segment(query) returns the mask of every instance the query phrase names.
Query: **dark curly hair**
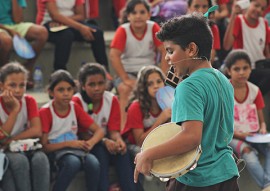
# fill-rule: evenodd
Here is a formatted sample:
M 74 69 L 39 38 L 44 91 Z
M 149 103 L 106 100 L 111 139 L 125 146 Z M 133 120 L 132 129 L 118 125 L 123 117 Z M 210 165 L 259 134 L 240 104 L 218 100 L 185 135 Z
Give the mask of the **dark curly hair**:
M 157 38 L 161 40 L 162 42 L 167 41 L 172 41 L 173 43 L 179 45 L 184 51 L 188 47 L 191 42 L 195 43 L 198 47 L 198 57 L 203 58 L 210 60 L 210 56 L 212 47 L 213 39 L 211 30 L 208 23 L 208 19 L 203 16 L 202 13 L 198 13 L 194 13 L 185 15 L 173 18 L 165 22 L 162 26 L 160 30 L 157 34 Z
M 158 73 L 164 83 L 165 77 L 161 69 L 156 66 L 152 65 L 149 66 L 143 67 L 138 74 L 138 78 L 137 81 L 136 86 L 133 91 L 130 98 L 129 103 L 126 109 L 127 110 L 130 105 L 134 100 L 138 100 L 140 105 L 141 110 L 143 114 L 144 118 L 148 118 L 150 116 L 149 113 L 151 106 L 151 98 L 148 92 L 148 88 L 147 81 L 150 74 L 154 73 Z

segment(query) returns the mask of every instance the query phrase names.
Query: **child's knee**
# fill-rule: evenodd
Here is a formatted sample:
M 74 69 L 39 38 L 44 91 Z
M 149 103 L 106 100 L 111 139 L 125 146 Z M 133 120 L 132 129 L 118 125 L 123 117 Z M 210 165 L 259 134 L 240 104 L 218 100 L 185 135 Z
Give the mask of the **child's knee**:
M 86 168 L 90 168 L 94 171 L 98 173 L 100 170 L 100 164 L 97 158 L 93 155 L 91 154 L 89 154 L 85 156 L 85 162 Z
M 46 167 L 48 168 L 49 166 L 49 162 L 47 156 L 42 152 L 38 152 L 40 151 L 36 152 L 33 156 L 31 161 L 32 165 L 33 167 L 33 165 L 36 166 L 36 165 Z
M 47 29 L 44 26 L 34 25 L 32 26 L 31 26 L 27 33 L 26 37 L 31 40 L 35 40 L 43 42 L 46 42 L 48 38 L 48 33 Z
M 3 35 L 1 32 L 0 39 L 0 46 L 1 50 L 11 51 L 12 47 L 12 38 L 8 35 L 3 33 Z
M 39 34 L 39 39 L 45 42 L 47 41 L 48 37 L 48 32 L 46 28 L 42 26 L 39 26 L 39 27 L 38 31 L 40 35 Z

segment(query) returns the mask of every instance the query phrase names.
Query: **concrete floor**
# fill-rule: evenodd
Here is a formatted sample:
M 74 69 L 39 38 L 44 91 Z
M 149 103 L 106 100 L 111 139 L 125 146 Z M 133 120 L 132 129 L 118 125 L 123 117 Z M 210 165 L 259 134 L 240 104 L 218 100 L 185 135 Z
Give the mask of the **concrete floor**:
M 248 172 L 246 168 L 241 172 L 239 179 L 238 180 L 240 191 L 259 191 L 261 190 L 256 184 Z M 150 181 L 145 180 L 143 186 L 144 184 L 144 187 L 145 191 L 164 191 L 165 189 L 165 183 L 156 178 L 152 178 L 154 180 Z M 30 92 L 26 92 L 31 95 L 37 100 L 39 107 L 40 107 L 49 101 L 49 98 L 46 92 L 38 92 L 28 91 Z M 73 191 L 78 190 L 83 191 L 83 189 L 82 185 L 84 185 L 84 181 L 82 175 L 78 175 L 78 176 L 75 181 L 71 184 L 69 189 L 67 190 L 69 191 Z

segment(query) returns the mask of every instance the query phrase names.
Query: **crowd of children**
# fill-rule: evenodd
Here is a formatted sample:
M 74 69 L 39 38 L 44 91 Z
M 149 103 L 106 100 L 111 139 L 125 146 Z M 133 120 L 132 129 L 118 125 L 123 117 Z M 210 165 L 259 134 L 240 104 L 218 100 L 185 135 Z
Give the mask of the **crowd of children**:
M 156 34 L 160 29 L 159 24 L 151 20 L 151 4 L 144 0 L 129 0 L 127 4 L 123 7 L 123 1 L 115 8 L 117 16 L 121 17 L 120 6 L 124 11 L 122 21 L 118 27 L 110 47 L 109 57 L 111 65 L 117 76 L 114 81 L 114 85 L 117 91 L 117 95 L 107 90 L 107 83 L 109 68 L 103 34 L 102 30 L 97 26 L 85 21 L 85 11 L 84 0 L 73 0 L 66 3 L 60 0 L 37 0 L 38 7 L 37 24 L 23 22 L 23 9 L 26 5 L 26 0 L 9 0 L 0 2 L 0 67 L 0 144 L 9 162 L 8 168 L 2 178 L 0 188 L 10 191 L 48 190 L 61 191 L 67 190 L 71 182 L 79 171 L 83 170 L 85 174 L 86 189 L 90 191 L 106 191 L 110 190 L 109 169 L 113 164 L 118 177 L 119 187 L 123 191 L 134 191 L 143 190 L 143 186 L 133 182 L 134 159 L 148 133 L 158 126 L 171 120 L 171 108 L 161 109 L 156 97 L 157 91 L 166 85 L 164 81 L 169 66 L 165 59 L 165 55 L 170 53 L 157 38 Z M 215 62 L 221 50 L 231 51 L 224 60 L 218 60 L 225 65 L 226 72 L 234 89 L 234 102 L 235 108 L 254 104 L 258 115 L 259 133 L 267 134 L 267 126 L 264 119 L 263 110 L 265 106 L 263 96 L 269 91 L 270 67 L 265 64 L 263 69 L 255 67 L 257 63 L 270 57 L 269 47 L 270 39 L 268 23 L 262 16 L 268 4 L 267 0 L 251 0 L 250 5 L 244 12 L 234 0 L 229 10 L 225 8 L 228 2 L 221 1 L 219 11 L 210 13 L 208 17 L 213 37 L 213 44 L 209 61 Z M 244 132 L 240 129 L 235 129 L 233 139 L 230 144 L 236 154 L 246 161 L 247 168 L 259 187 L 266 191 L 270 191 L 270 147 L 268 143 L 252 144 L 245 140 L 255 132 Z M 54 59 L 54 71 L 49 78 L 48 93 L 51 100 L 39 109 L 34 98 L 26 93 L 26 87 L 33 87 L 33 66 L 47 40 L 55 44 Z M 78 84 L 66 69 L 73 41 L 85 41 L 91 43 L 93 52 L 97 63 L 86 63 L 80 69 L 78 75 Z M 17 34 L 31 42 L 36 56 L 22 64 L 9 61 L 12 48 L 12 38 Z M 23 150 L 19 152 L 11 151 L 9 144 L 13 141 L 39 138 L 43 149 Z M 187 13 L 199 12 L 204 15 L 213 4 L 212 0 L 187 0 Z M 230 20 L 224 33 L 220 35 L 219 26 L 225 17 Z M 265 157 L 265 166 L 261 164 L 257 153 L 262 153 Z M 68 27 L 55 32 L 53 27 Z M 149 1 L 157 6 L 161 1 Z M 227 16 L 230 9 L 230 17 Z

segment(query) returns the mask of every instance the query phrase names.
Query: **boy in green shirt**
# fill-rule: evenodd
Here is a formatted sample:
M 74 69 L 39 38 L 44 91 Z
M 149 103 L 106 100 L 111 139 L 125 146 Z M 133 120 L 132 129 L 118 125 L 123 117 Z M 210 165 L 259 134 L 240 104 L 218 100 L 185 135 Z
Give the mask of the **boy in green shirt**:
M 227 78 L 217 70 L 213 69 L 209 61 L 212 44 L 212 34 L 206 19 L 200 14 L 194 13 L 192 14 L 174 18 L 166 22 L 156 36 L 163 42 L 167 52 L 165 59 L 174 67 L 175 74 L 181 78 L 188 75 L 182 82 L 177 85 L 175 92 L 175 96 L 172 108 L 172 122 L 182 125 L 183 131 L 165 143 L 147 150 L 137 155 L 135 160 L 136 166 L 134 177 L 136 182 L 139 173 L 149 174 L 153 160 L 184 153 L 191 150 L 201 145 L 202 149 L 202 153 L 195 169 L 176 179 L 171 179 L 167 186 L 167 191 L 238 191 L 237 177 L 239 176 L 237 166 L 232 155 L 232 149 L 228 146 L 233 136 L 233 109 L 234 105 L 233 88 Z

